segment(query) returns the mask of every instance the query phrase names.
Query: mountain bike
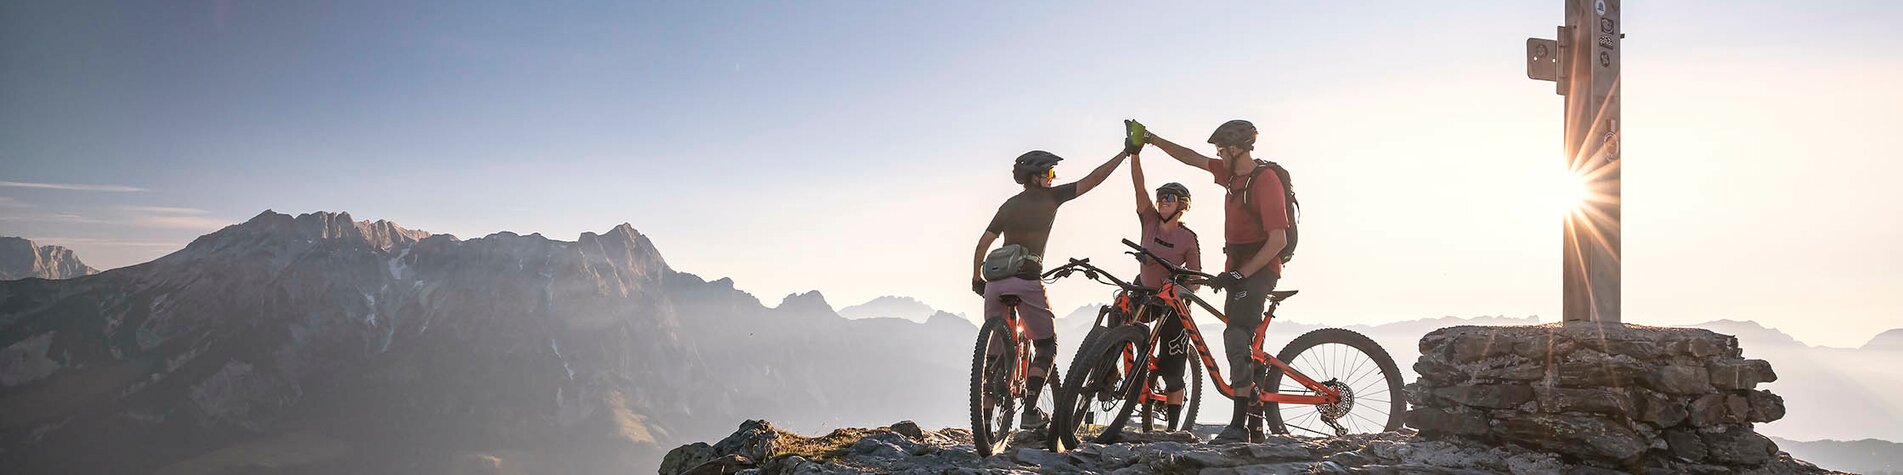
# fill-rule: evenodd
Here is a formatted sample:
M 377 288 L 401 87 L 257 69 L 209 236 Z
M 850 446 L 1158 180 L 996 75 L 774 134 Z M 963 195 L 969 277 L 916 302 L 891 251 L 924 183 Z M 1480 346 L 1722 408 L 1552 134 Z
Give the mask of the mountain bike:
M 1168 396 L 1163 371 L 1152 371 L 1138 396 L 1135 419 L 1137 429 L 1144 433 L 1168 430 L 1193 428 L 1198 414 L 1202 392 L 1202 362 L 1196 358 L 1186 358 L 1184 365 L 1184 409 L 1179 420 L 1169 421 L 1166 413 Z M 1102 334 L 1101 328 L 1121 326 L 1130 322 L 1145 323 L 1162 322 L 1156 318 L 1164 313 L 1160 307 L 1168 305 L 1168 301 L 1158 295 L 1159 290 L 1133 286 L 1118 289 L 1110 305 L 1100 306 L 1095 322 L 1078 348 L 1088 347 L 1096 336 Z M 1090 402 L 1078 401 L 1078 405 L 1089 404 L 1077 424 L 1087 427 L 1103 426 L 1120 408 L 1122 391 L 1098 391 Z M 1159 345 L 1177 346 L 1178 351 L 1187 352 L 1189 342 L 1186 332 L 1174 341 L 1160 341 Z M 1092 268 L 1084 269 L 1090 260 L 1081 259 L 1073 270 L 1082 269 L 1088 275 L 1102 270 Z M 1134 351 L 1123 355 L 1134 359 Z M 1115 377 L 1109 377 L 1109 381 L 1121 381 Z M 1132 366 L 1135 361 L 1125 361 Z M 1070 272 L 1061 272 L 1065 277 Z
M 1012 421 L 1018 410 L 1016 404 L 1027 394 L 1029 372 L 1032 362 L 1032 342 L 1026 333 L 1017 311 L 1021 298 L 1015 295 L 1003 295 L 1001 299 L 1005 310 L 1002 315 L 988 318 L 979 331 L 975 347 L 970 385 L 970 408 L 974 446 L 981 457 L 988 457 L 1003 450 L 1017 430 Z M 1048 386 L 1038 401 L 1027 402 L 1054 408 L 1054 394 L 1061 384 L 1058 372 L 1053 367 L 1046 378 Z
M 1089 279 L 1119 288 L 1120 299 L 1128 295 L 1133 304 L 1125 311 L 1121 305 L 1110 310 L 1129 314 L 1102 318 L 1085 339 L 1069 368 L 1070 379 L 1058 390 L 1047 447 L 1056 450 L 1079 445 L 1080 435 L 1093 435 L 1094 442 L 1111 443 L 1120 440 L 1135 411 L 1158 396 L 1153 387 L 1161 325 L 1151 328 L 1147 323 L 1177 319 L 1219 393 L 1232 399 L 1239 396 L 1222 376 L 1221 371 L 1190 314 L 1188 304 L 1193 302 L 1220 320 L 1229 321 L 1222 312 L 1182 287 L 1202 283 L 1213 276 L 1175 266 L 1126 239 L 1122 242 L 1135 250 L 1125 252 L 1163 264 L 1171 276 L 1157 290 L 1127 284 L 1083 259 L 1074 259 L 1049 273 L 1054 281 L 1081 271 Z M 1253 332 L 1250 353 L 1259 369 L 1253 376 L 1252 394 L 1239 395 L 1256 402 L 1248 421 L 1253 433 L 1264 424 L 1276 434 L 1289 434 L 1291 428 L 1326 437 L 1400 429 L 1406 407 L 1399 372 L 1390 355 L 1371 339 L 1352 331 L 1335 328 L 1318 329 L 1299 336 L 1273 357 L 1262 350 L 1263 338 L 1280 304 L 1299 291 L 1271 291 L 1267 311 Z

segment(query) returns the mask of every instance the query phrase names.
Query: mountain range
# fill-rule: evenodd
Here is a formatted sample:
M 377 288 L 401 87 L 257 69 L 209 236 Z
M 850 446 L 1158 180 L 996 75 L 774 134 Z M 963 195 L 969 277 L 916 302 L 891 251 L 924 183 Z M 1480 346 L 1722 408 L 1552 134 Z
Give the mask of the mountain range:
M 73 251 L 64 247 L 53 245 L 40 245 L 25 238 L 0 236 L 0 280 L 13 280 L 29 278 L 54 279 L 65 279 L 99 273 L 82 262 Z
M 621 473 L 656 466 L 665 450 L 687 441 L 719 439 L 740 420 L 765 418 L 798 432 L 849 426 L 874 427 L 909 418 L 926 427 L 963 427 L 974 324 L 899 295 L 837 309 L 818 291 L 792 294 L 770 307 L 724 278 L 710 280 L 670 267 L 652 243 L 627 223 L 568 242 L 504 231 L 467 240 L 329 212 L 288 215 L 267 211 L 151 262 L 65 280 L 26 279 L 0 282 L 0 463 L 10 473 L 180 473 L 273 472 L 464 473 L 518 470 L 541 473 Z M 1792 416 L 1759 430 L 1793 439 L 1903 438 L 1894 423 L 1903 409 L 1887 391 L 1903 366 L 1903 331 L 1891 331 L 1858 350 L 1811 347 L 1753 322 L 1712 322 L 1711 328 L 1739 336 L 1749 357 L 1770 359 L 1781 377 L 1768 387 L 1785 397 Z M 1421 334 L 1456 324 L 1515 325 L 1539 323 L 1535 317 L 1443 318 L 1347 327 L 1371 336 L 1390 351 L 1410 380 Z M 1058 319 L 1062 361 L 1096 316 L 1097 305 L 1085 305 Z M 1270 349 L 1320 325 L 1283 318 L 1270 327 Z M 1206 333 L 1219 332 L 1219 322 L 1198 320 Z
M 939 356 L 968 352 L 975 326 L 954 316 L 917 323 L 894 319 L 845 320 L 815 294 L 791 297 L 771 309 L 723 279 L 710 281 L 670 268 L 649 240 L 626 224 L 570 242 L 505 232 L 467 240 L 324 212 L 293 216 L 267 211 L 246 222 L 224 228 L 154 261 L 69 280 L 30 279 L 0 282 L 0 464 L 11 473 L 214 473 L 292 467 L 301 472 L 466 473 L 477 467 L 528 467 L 542 473 L 626 473 L 629 467 L 655 466 L 662 451 L 681 440 L 718 436 L 736 420 L 767 414 L 803 428 L 865 422 L 840 415 L 895 419 L 920 407 L 957 407 L 963 400 L 962 364 Z

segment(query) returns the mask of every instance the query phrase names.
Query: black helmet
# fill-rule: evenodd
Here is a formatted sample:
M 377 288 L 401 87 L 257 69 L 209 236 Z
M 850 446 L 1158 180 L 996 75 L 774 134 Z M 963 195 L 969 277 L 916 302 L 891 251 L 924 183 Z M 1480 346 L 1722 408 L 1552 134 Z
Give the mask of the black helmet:
M 1030 177 L 1039 174 L 1045 173 L 1056 165 L 1063 158 L 1042 150 L 1035 150 L 1019 155 L 1015 161 L 1013 172 L 1014 180 L 1021 185 L 1030 182 Z
M 1208 139 L 1208 143 L 1221 147 L 1230 146 L 1239 146 L 1252 149 L 1258 133 L 1256 127 L 1248 121 L 1238 119 L 1226 122 L 1219 126 Z
M 1190 192 L 1186 186 L 1176 182 L 1171 182 L 1163 185 L 1156 190 L 1159 198 L 1165 195 L 1173 195 L 1177 196 L 1181 199 L 1186 200 L 1191 197 Z

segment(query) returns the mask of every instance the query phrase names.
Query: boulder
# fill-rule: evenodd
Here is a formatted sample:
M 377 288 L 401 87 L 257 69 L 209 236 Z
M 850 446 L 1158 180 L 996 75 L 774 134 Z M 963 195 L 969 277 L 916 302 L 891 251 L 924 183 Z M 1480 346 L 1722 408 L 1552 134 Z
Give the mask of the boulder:
M 1624 392 L 1610 389 L 1581 389 L 1544 386 L 1536 386 L 1534 390 L 1535 398 L 1538 402 L 1540 411 L 1551 413 L 1576 412 L 1586 412 L 1620 416 L 1636 413 L 1634 404 Z
M 767 460 L 778 453 L 777 445 L 779 433 L 769 422 L 762 420 L 749 420 L 742 423 L 737 431 L 713 445 L 712 450 L 718 454 L 737 454 L 751 460 Z
M 1772 422 L 1783 418 L 1786 412 L 1784 401 L 1781 396 L 1774 394 L 1767 390 L 1758 390 L 1750 393 L 1747 397 L 1749 402 L 1751 414 L 1748 419 L 1752 422 Z
M 1429 434 L 1446 434 L 1472 436 L 1482 436 L 1489 432 L 1489 419 L 1485 413 L 1479 409 L 1422 407 L 1410 410 L 1406 417 L 1407 425 Z
M 1560 454 L 1597 468 L 1572 467 L 1563 471 L 1581 473 L 1610 469 L 1674 473 L 1716 473 L 1755 472 L 1758 468 L 1777 464 L 1775 449 L 1766 450 L 1768 440 L 1752 431 L 1751 423 L 1781 419 L 1787 410 L 1781 397 L 1754 387 L 1777 378 L 1768 361 L 1744 358 L 1736 338 L 1702 329 L 1649 327 L 1595 322 L 1575 322 L 1534 326 L 1454 327 L 1433 331 L 1421 339 L 1421 359 L 1412 365 L 1423 375 L 1405 389 L 1411 406 L 1405 420 L 1423 435 L 1445 440 L 1511 444 Z M 1354 470 L 1381 474 L 1422 460 L 1402 457 L 1402 464 L 1369 461 Z M 1433 466 L 1507 472 L 1511 465 L 1429 463 Z M 1393 449 L 1370 445 L 1376 452 Z
M 1709 460 L 1732 465 L 1755 466 L 1765 464 L 1777 456 L 1778 450 L 1776 444 L 1767 437 L 1747 429 L 1728 428 L 1723 431 L 1699 434 L 1707 448 Z
M 1505 409 L 1513 408 L 1532 400 L 1534 392 L 1530 386 L 1518 384 L 1459 384 L 1433 390 L 1434 395 L 1468 406 Z
M 1708 366 L 1712 385 L 1722 390 L 1750 390 L 1760 383 L 1776 381 L 1776 375 L 1768 361 L 1756 359 L 1748 360 L 1721 360 L 1713 362 Z
M 904 420 L 893 424 L 890 427 L 893 432 L 915 439 L 919 439 L 924 437 L 923 430 L 914 422 L 910 420 Z
M 1495 437 L 1518 444 L 1589 460 L 1607 461 L 1623 465 L 1637 461 L 1649 447 L 1649 442 L 1633 429 L 1613 420 L 1596 416 L 1581 416 L 1557 414 L 1533 414 L 1518 418 L 1502 420 L 1492 433 Z
M 1647 375 L 1646 387 L 1669 394 L 1686 395 L 1705 393 L 1712 391 L 1712 382 L 1707 369 L 1700 366 L 1676 365 L 1664 365 Z
M 696 442 L 691 444 L 683 445 L 668 452 L 664 457 L 658 473 L 662 475 L 677 475 L 711 460 L 717 457 L 713 447 L 703 442 Z

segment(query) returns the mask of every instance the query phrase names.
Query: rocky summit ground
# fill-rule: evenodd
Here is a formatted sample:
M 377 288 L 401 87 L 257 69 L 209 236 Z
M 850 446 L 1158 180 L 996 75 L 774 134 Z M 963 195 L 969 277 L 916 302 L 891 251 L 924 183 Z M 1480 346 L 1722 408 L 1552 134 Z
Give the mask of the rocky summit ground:
M 834 474 L 857 473 L 933 474 L 1028 473 L 1183 474 L 1471 474 L 1494 473 L 1533 474 L 1574 474 L 1625 473 L 1617 470 L 1569 462 L 1562 456 L 1512 445 L 1492 446 L 1457 440 L 1429 440 L 1408 430 L 1330 438 L 1270 436 L 1261 443 L 1210 445 L 1191 432 L 1131 434 L 1127 441 L 1107 445 L 1089 443 L 1063 454 L 1043 450 L 1040 433 L 1021 433 L 1005 452 L 981 458 L 973 448 L 969 431 L 955 428 L 928 432 L 907 421 L 875 429 L 840 429 L 821 437 L 806 437 L 776 429 L 767 421 L 747 421 L 732 435 L 714 444 L 696 443 L 673 449 L 658 470 L 661 475 L 696 474 Z M 1679 465 L 1669 469 L 1649 469 L 1649 473 L 1835 474 L 1781 453 L 1773 463 L 1743 472 L 1720 466 Z

